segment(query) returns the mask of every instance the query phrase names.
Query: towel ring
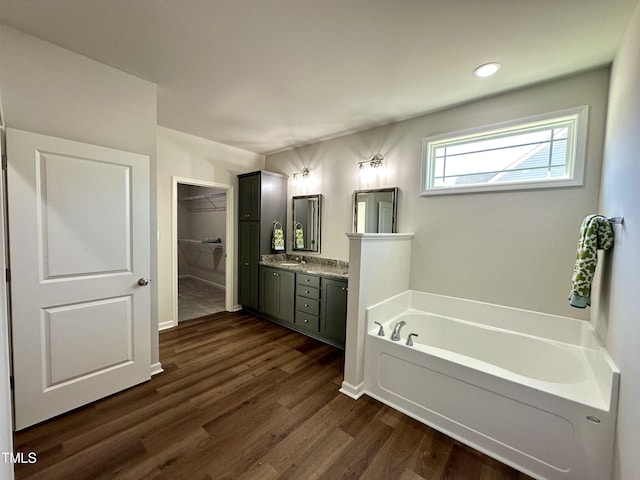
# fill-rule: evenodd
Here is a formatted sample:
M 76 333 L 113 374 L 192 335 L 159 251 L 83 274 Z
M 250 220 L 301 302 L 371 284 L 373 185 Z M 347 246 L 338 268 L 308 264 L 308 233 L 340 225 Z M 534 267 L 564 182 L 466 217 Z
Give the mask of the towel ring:
M 300 228 L 298 229 L 302 229 L 302 224 L 298 222 L 295 222 L 294 228 L 296 229 Z
M 282 229 L 282 226 L 280 222 L 276 221 L 274 221 L 273 225 L 274 229 L 277 228 Z

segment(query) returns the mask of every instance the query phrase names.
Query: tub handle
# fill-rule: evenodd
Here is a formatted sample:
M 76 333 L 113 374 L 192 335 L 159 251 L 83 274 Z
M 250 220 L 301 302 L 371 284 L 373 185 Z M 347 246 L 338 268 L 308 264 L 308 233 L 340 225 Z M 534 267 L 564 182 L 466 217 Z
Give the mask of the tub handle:
M 412 337 L 418 337 L 418 334 L 414 333 L 410 333 L 407 338 L 406 345 L 408 346 L 412 346 L 414 345 Z
M 385 336 L 384 329 L 383 325 L 380 322 L 374 321 L 375 324 L 379 325 L 378 337 L 379 336 L 383 337 Z

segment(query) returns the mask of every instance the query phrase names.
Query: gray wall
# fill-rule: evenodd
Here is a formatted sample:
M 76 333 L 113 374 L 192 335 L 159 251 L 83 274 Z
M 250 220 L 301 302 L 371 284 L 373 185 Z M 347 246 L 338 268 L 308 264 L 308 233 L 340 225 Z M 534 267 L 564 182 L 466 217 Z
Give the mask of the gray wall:
M 601 270 L 600 283 L 595 296 L 599 300 L 592 309 L 592 319 L 621 373 L 620 395 L 613 479 L 618 480 L 637 479 L 640 471 L 640 457 L 637 452 L 640 441 L 640 417 L 637 408 L 640 403 L 640 365 L 638 361 L 640 345 L 640 304 L 637 299 L 640 283 L 640 59 L 640 7 L 638 7 L 628 26 L 613 66 L 600 200 L 601 212 L 610 216 L 624 215 L 624 225 L 615 225 L 615 244 L 612 250 L 601 256 Z
M 348 259 L 348 243 L 345 234 L 352 229 L 352 192 L 356 189 L 399 186 L 398 232 L 415 232 L 412 250 L 411 288 L 418 290 L 587 319 L 587 312 L 569 307 L 567 301 L 580 223 L 585 216 L 597 211 L 610 69 L 597 70 L 507 93 L 409 120 L 268 156 L 265 169 L 288 174 L 309 166 L 314 184 L 303 188 L 289 183 L 289 194 L 323 193 L 322 256 L 344 260 Z M 422 137 L 487 125 L 581 105 L 590 105 L 585 183 L 584 187 L 556 189 L 419 197 Z M 386 175 L 364 184 L 358 176 L 357 162 L 368 159 L 377 152 L 385 156 Z
M 155 179 L 156 133 L 156 85 L 0 24 L 0 89 L 2 93 L 5 125 L 9 127 L 128 151 L 148 155 L 151 159 L 150 167 L 151 177 Z M 157 283 L 152 281 L 151 302 L 152 364 L 158 362 L 157 307 Z M 155 182 L 151 181 L 151 232 L 156 231 Z M 151 235 L 151 279 L 156 279 L 156 246 L 155 235 Z
M 160 329 L 177 325 L 177 318 L 175 318 L 177 294 L 173 289 L 173 281 L 177 274 L 173 266 L 172 232 L 177 226 L 173 225 L 173 208 L 172 189 L 174 178 L 180 178 L 192 183 L 205 182 L 232 187 L 228 204 L 233 206 L 231 227 L 227 232 L 228 244 L 225 250 L 228 256 L 235 258 L 235 230 L 236 208 L 235 193 L 237 186 L 237 174 L 264 169 L 264 156 L 166 128 L 157 126 L 157 172 L 158 274 L 157 286 L 159 294 L 158 301 L 159 323 Z M 236 281 L 226 288 L 232 288 L 233 305 L 237 303 Z

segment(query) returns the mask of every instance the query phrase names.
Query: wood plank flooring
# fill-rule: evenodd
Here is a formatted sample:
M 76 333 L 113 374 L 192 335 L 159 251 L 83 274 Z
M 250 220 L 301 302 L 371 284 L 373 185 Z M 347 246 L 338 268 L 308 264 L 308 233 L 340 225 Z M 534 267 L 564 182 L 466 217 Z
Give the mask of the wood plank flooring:
M 14 435 L 16 452 L 36 452 L 37 463 L 16 465 L 16 479 L 76 480 L 115 479 L 143 480 L 296 479 L 502 480 L 530 478 L 366 396 L 356 401 L 337 392 L 342 380 L 344 352 L 246 313 L 220 313 L 201 319 L 191 320 L 160 334 L 160 357 L 165 372 L 145 383 Z

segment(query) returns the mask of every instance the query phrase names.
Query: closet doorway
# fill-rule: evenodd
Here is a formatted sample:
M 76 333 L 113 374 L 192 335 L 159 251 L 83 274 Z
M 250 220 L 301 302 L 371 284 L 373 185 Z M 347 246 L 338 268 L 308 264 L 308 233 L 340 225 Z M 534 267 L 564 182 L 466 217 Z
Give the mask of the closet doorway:
M 232 220 L 231 216 L 233 203 L 231 186 L 178 178 L 174 178 L 174 233 L 173 237 L 174 265 L 174 324 L 219 312 L 232 310 L 233 273 L 231 260 L 233 255 L 228 246 L 233 244 Z

